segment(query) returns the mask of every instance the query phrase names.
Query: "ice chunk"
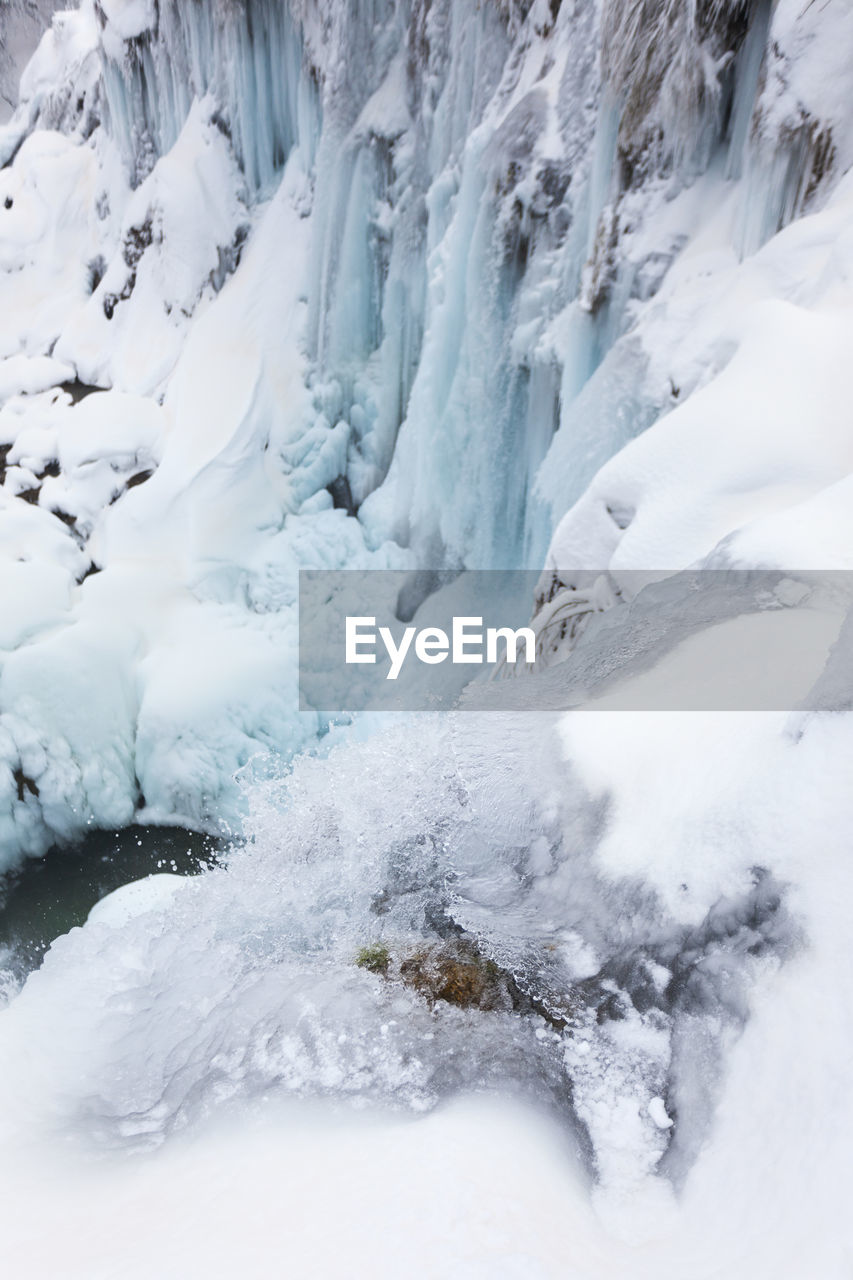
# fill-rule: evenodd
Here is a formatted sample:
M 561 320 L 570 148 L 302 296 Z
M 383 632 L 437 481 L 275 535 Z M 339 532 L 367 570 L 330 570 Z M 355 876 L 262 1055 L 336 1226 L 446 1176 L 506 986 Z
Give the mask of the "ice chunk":
M 184 877 L 162 873 L 149 876 L 122 886 L 97 902 L 89 913 L 88 922 L 120 929 L 129 921 L 150 911 L 157 911 L 169 904 L 186 882 Z

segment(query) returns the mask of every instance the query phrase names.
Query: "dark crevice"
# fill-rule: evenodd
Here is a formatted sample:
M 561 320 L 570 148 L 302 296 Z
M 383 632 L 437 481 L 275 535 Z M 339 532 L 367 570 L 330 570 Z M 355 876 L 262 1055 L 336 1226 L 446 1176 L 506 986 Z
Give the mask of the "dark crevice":
M 76 378 L 75 380 L 64 382 L 60 385 L 60 389 L 65 393 L 70 396 L 73 404 L 77 404 L 90 395 L 100 392 L 106 389 L 85 383 Z
M 89 578 L 102 572 L 102 567 L 98 565 L 93 561 L 83 573 L 76 579 L 77 585 L 81 585 Z
M 354 501 L 349 480 L 345 475 L 340 475 L 328 485 L 328 491 L 332 498 L 334 508 L 345 510 L 348 516 L 355 516 L 357 512 L 357 507 Z
M 95 292 L 104 277 L 107 268 L 106 263 L 103 257 L 99 255 L 89 262 L 87 269 L 87 280 L 88 290 L 90 294 Z
M 123 260 L 130 272 L 123 287 L 119 293 L 110 293 L 105 295 L 103 301 L 104 314 L 108 320 L 112 319 L 119 302 L 128 300 L 131 296 L 136 284 L 138 265 L 148 247 L 153 243 L 154 237 L 152 218 L 150 214 L 142 224 L 129 228 L 125 236 L 122 251 Z
M 25 774 L 20 766 L 13 771 L 13 778 L 16 784 L 17 792 L 17 797 L 20 802 L 25 802 L 27 792 L 34 797 L 38 798 L 40 793 L 37 783 Z
M 237 230 L 233 240 L 229 246 L 218 248 L 218 260 L 216 268 L 210 273 L 210 282 L 215 292 L 220 292 L 228 277 L 236 271 L 240 264 L 243 249 L 249 236 L 249 226 L 241 225 Z

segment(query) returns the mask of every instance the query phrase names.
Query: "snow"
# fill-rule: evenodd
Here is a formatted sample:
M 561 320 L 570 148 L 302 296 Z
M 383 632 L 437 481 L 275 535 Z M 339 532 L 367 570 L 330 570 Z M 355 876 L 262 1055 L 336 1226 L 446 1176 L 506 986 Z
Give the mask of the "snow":
M 227 139 L 211 120 L 215 105 L 208 100 L 194 104 L 173 150 L 160 160 L 125 205 L 120 235 L 123 251 L 113 259 L 84 309 L 67 324 L 56 350 L 58 357 L 74 365 L 82 381 L 99 385 L 118 385 L 124 390 L 152 396 L 161 390 L 186 340 L 188 323 L 198 306 L 214 296 L 215 281 L 222 268 L 223 255 L 234 246 L 241 226 L 246 230 L 247 212 L 241 198 L 241 181 Z
M 58 385 L 64 381 L 70 380 L 75 375 L 72 366 L 47 356 L 36 356 L 32 358 L 19 355 L 8 357 L 0 363 L 0 404 L 15 395 L 22 394 L 33 395 Z
M 750 176 L 750 209 L 744 212 L 744 243 L 749 247 L 762 242 L 803 207 L 806 194 L 826 184 L 827 159 L 838 174 L 848 172 L 853 156 L 847 120 L 852 83 L 849 63 L 844 54 L 853 33 L 849 8 L 842 0 L 830 0 L 824 5 L 799 5 L 793 0 L 788 0 L 773 7 L 763 87 L 754 123 L 753 153 L 773 142 L 760 159 L 753 154 L 753 171 Z
M 649 1114 L 654 1122 L 659 1128 L 666 1129 L 670 1128 L 673 1122 L 667 1112 L 663 1099 L 659 1097 L 654 1097 L 648 1105 Z
M 87 3 L 78 9 L 55 12 L 31 59 L 21 71 L 18 104 L 10 120 L 0 127 L 0 163 L 7 164 L 36 123 L 47 129 L 61 127 L 70 132 L 84 131 L 97 89 L 99 69 L 97 24 L 93 6 Z M 40 15 L 46 22 L 50 14 L 47 4 L 37 4 L 24 10 L 31 19 Z M 20 14 L 13 18 L 13 41 L 15 27 L 19 30 Z
M 20 93 L 22 104 L 26 104 L 64 88 L 67 81 L 75 77 L 85 62 L 90 60 L 97 44 L 96 21 L 89 5 L 85 4 L 74 10 L 61 10 L 54 13 L 50 26 L 41 41 L 34 55 L 22 71 Z
M 186 882 L 181 876 L 164 873 L 149 876 L 141 880 L 128 883 L 99 900 L 89 913 L 88 921 L 114 928 L 121 928 L 128 920 L 167 905 Z
M 269 1105 L 241 1123 L 218 1123 L 199 1135 L 177 1140 L 174 1149 L 133 1165 L 98 1164 L 52 1155 L 46 1169 L 36 1152 L 20 1166 L 15 1185 L 3 1185 L 8 1256 L 27 1259 L 31 1275 L 106 1280 L 120 1271 L 129 1280 L 159 1275 L 165 1280 L 263 1274 L 280 1259 L 302 1276 L 339 1277 L 343 1258 L 349 1273 L 387 1280 L 405 1274 L 485 1280 L 549 1280 L 553 1277 L 590 1275 L 586 1265 L 573 1269 L 579 1231 L 596 1238 L 596 1227 L 579 1193 L 581 1181 L 562 1140 L 534 1110 L 473 1097 L 415 1124 L 389 1116 L 346 1116 L 327 1108 L 302 1111 Z M 43 1213 L 51 1212 L 52 1231 L 43 1231 Z
M 844 352 L 850 343 L 850 296 L 839 268 L 844 259 L 853 190 L 848 179 L 841 184 L 827 208 L 790 226 L 753 258 L 723 269 L 722 280 L 709 272 L 707 247 L 700 254 L 686 250 L 639 334 L 658 357 L 673 350 L 683 367 L 671 366 L 674 386 L 696 381 L 689 367 L 714 369 L 717 351 L 728 352 L 719 372 L 602 467 L 588 490 L 558 526 L 548 557 L 556 566 L 591 565 L 621 569 L 658 567 L 672 569 L 701 562 L 723 543 L 728 564 L 784 564 L 786 553 L 768 551 L 772 529 L 809 500 L 843 482 L 852 467 L 846 409 L 853 389 Z M 797 563 L 846 567 L 845 539 L 839 538 L 830 557 L 815 503 L 806 508 L 818 518 L 798 522 Z M 753 521 L 763 530 L 767 556 L 759 554 L 758 534 L 750 536 Z M 688 333 L 680 355 L 674 341 L 677 325 Z M 608 511 L 629 513 L 622 529 Z M 741 545 L 754 547 L 755 556 L 740 555 Z M 819 540 L 820 552 L 809 547 L 811 539 Z
M 118 40 L 117 47 L 121 47 L 120 42 L 138 37 L 153 28 L 156 18 L 156 10 L 153 0 L 102 0 L 101 6 L 107 22 L 113 29 Z
M 43 355 L 54 344 L 65 323 L 87 293 L 87 262 L 97 254 L 97 240 L 93 229 L 97 163 L 90 149 L 73 145 L 63 134 L 38 130 L 23 143 L 11 166 L 0 172 L 0 272 L 4 303 L 0 320 L 0 353 L 6 357 L 20 354 Z
M 3 615 L 0 624 L 0 650 L 14 650 L 48 628 L 54 628 L 66 622 L 70 606 L 71 584 L 68 574 L 61 565 L 45 562 L 35 571 L 28 563 L 7 563 L 0 565 L 0 589 L 4 603 Z
M 690 739 L 682 717 L 658 718 L 657 731 L 649 715 L 634 718 L 648 770 L 637 777 L 638 753 L 630 747 L 630 718 L 617 725 L 591 717 L 573 722 L 570 749 L 575 764 L 596 761 L 597 785 L 606 785 L 620 799 L 602 855 L 619 868 L 659 882 L 669 874 L 668 901 L 677 902 L 679 878 L 689 882 L 688 902 L 706 898 L 712 878 L 718 888 L 724 881 L 727 854 L 731 875 L 744 854 L 768 859 L 779 875 L 798 885 L 792 900 L 805 935 L 802 945 L 772 978 L 769 972 L 750 994 L 752 1014 L 741 1036 L 728 1049 L 713 1129 L 685 1184 L 674 1238 L 684 1271 L 663 1248 L 658 1274 L 710 1275 L 721 1265 L 736 1276 L 807 1275 L 813 1267 L 830 1277 L 843 1275 L 845 1246 L 840 1224 L 845 1135 L 849 1130 L 848 1100 L 837 1069 L 851 1030 L 840 990 L 850 978 L 837 895 L 846 878 L 842 849 L 849 820 L 849 796 L 837 751 L 850 729 L 846 717 L 813 720 L 798 746 L 778 735 L 777 721 L 763 717 L 721 717 L 717 722 L 690 718 Z M 732 770 L 728 780 L 708 766 Z M 793 785 L 798 801 L 786 801 Z
M 851 341 L 848 13 L 844 4 L 755 6 L 751 41 L 729 59 L 715 28 L 702 39 L 671 6 L 655 31 L 667 89 L 650 116 L 624 5 L 500 6 L 299 3 L 248 7 L 113 1 L 58 14 L 22 79 L 20 107 L 0 138 L 0 582 L 0 867 L 99 827 L 150 821 L 241 831 L 251 839 L 192 883 L 159 876 L 117 892 L 54 946 L 1 1015 L 4 1248 L 37 1275 L 262 1274 L 273 1258 L 301 1259 L 305 1274 L 339 1275 L 342 1255 L 364 1274 L 751 1280 L 845 1275 L 850 1022 L 849 691 L 836 689 L 849 628 L 840 603 L 787 593 L 777 609 L 723 620 L 653 649 L 644 673 L 619 676 L 620 626 L 647 583 L 679 568 L 850 569 Z M 542 565 L 568 596 L 575 569 L 598 570 L 588 625 L 609 674 L 592 711 L 509 711 L 540 696 L 533 676 L 491 685 L 504 710 L 336 727 L 297 709 L 297 570 Z M 526 1009 L 459 1009 L 360 968 L 355 957 L 379 937 L 398 950 L 440 942 L 448 917 L 537 1002 Z M 705 694 L 764 711 L 649 711 L 701 673 L 716 673 Z M 563 694 L 584 638 L 555 652 L 544 691 Z M 757 680 L 718 661 L 747 642 L 765 663 Z M 797 683 L 780 701 L 774 661 L 794 646 Z

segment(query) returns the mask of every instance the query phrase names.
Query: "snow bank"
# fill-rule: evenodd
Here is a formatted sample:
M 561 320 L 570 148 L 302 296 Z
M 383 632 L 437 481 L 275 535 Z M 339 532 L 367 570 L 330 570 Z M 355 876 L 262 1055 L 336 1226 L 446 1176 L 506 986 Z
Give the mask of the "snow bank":
M 158 1157 L 130 1167 L 50 1159 L 48 1174 L 36 1155 L 25 1161 L 14 1186 L 4 1186 L 8 1256 L 27 1260 L 32 1280 L 62 1273 L 69 1280 L 108 1280 L 119 1266 L 128 1280 L 159 1275 L 166 1280 L 263 1274 L 281 1264 L 307 1277 L 337 1277 L 343 1263 L 351 1274 L 390 1280 L 401 1275 L 535 1280 L 592 1275 L 577 1243 L 580 1233 L 597 1234 L 579 1192 L 578 1178 L 559 1138 L 535 1111 L 472 1098 L 414 1125 L 389 1116 L 343 1116 L 332 1111 L 265 1108 L 239 1127 L 221 1124 Z M 50 1212 L 53 1231 L 43 1232 L 43 1213 Z M 275 1186 L 275 1208 L 268 1197 Z
M 0 324 L 0 355 L 13 356 L 22 351 L 35 357 L 51 351 L 64 325 L 88 293 L 88 262 L 96 255 L 98 244 L 96 229 L 97 162 L 90 149 L 76 146 L 60 133 L 37 131 L 23 143 L 12 165 L 0 172 L 0 271 L 4 302 Z
M 196 309 L 212 298 L 239 261 L 240 249 L 248 232 L 247 211 L 243 203 L 240 177 L 226 136 L 211 120 L 215 105 L 208 101 L 194 106 L 173 149 L 154 168 L 125 205 L 120 233 L 121 252 L 114 256 L 82 312 L 67 324 L 56 350 L 58 357 L 74 365 L 83 381 L 97 385 L 118 385 L 125 390 L 152 396 L 161 391 L 178 358 Z
M 92 5 L 85 3 L 77 9 L 55 12 L 31 59 L 22 70 L 16 109 L 8 123 L 0 127 L 0 162 L 7 164 L 29 132 L 37 125 L 50 129 L 58 128 L 78 136 L 86 136 L 91 130 L 100 69 L 97 26 Z M 46 22 L 51 6 L 27 6 L 31 17 L 46 7 L 42 15 Z
M 672 388 L 698 388 L 601 468 L 587 491 L 559 524 L 548 556 L 553 567 L 596 566 L 615 569 L 675 569 L 706 560 L 719 546 L 713 564 L 850 568 L 835 489 L 853 468 L 847 410 L 853 389 L 845 355 L 850 342 L 853 307 L 845 266 L 853 187 L 846 179 L 823 211 L 797 221 L 745 262 L 728 261 L 716 244 L 703 235 L 685 249 L 638 331 L 661 380 L 668 376 Z M 556 472 L 545 463 L 542 482 L 557 499 Z M 566 452 L 558 433 L 552 448 L 556 461 Z M 780 543 L 774 547 L 774 529 L 780 527 Z
M 149 876 L 141 880 L 131 882 L 114 891 L 98 901 L 89 913 L 88 921 L 119 928 L 137 916 L 167 905 L 186 882 L 182 876 L 163 873 Z

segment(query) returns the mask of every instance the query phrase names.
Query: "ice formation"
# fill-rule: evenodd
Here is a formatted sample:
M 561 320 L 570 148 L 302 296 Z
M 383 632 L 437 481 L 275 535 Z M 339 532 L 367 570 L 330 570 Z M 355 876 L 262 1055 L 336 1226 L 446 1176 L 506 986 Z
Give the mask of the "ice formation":
M 831 419 L 844 399 L 843 329 L 832 321 L 841 285 L 827 263 L 844 254 L 847 68 L 839 54 L 850 19 L 777 6 L 726 4 L 686 17 L 677 6 L 646 6 L 629 20 L 622 6 L 409 4 L 85 4 L 57 15 L 22 77 L 20 106 L 0 136 L 1 434 L 6 447 L 4 523 L 27 523 L 27 573 L 10 563 L 18 636 L 3 663 L 0 846 L 6 864 L 94 824 L 124 824 L 136 814 L 197 824 L 240 820 L 233 774 L 263 752 L 290 753 L 315 737 L 317 718 L 293 712 L 294 596 L 297 567 L 541 566 L 557 519 L 573 506 L 550 557 L 596 567 L 688 564 L 775 505 L 792 508 L 845 473 L 844 446 L 815 450 L 800 423 L 816 379 Z M 716 401 L 730 403 L 739 369 L 763 404 L 759 419 L 743 396 L 734 447 L 722 446 Z M 694 481 L 656 463 L 654 441 L 689 434 Z M 762 474 L 761 459 L 781 445 L 774 400 L 790 424 L 785 445 L 792 482 Z M 668 506 L 702 511 L 686 534 Z M 35 784 L 20 801 L 13 776 L 20 771 Z M 640 507 L 637 474 L 647 467 L 649 499 Z M 41 692 L 63 681 L 62 707 Z M 707 467 L 696 443 L 700 434 L 715 457 Z M 88 749 L 74 737 L 85 713 Z
M 849 622 L 797 715 L 515 714 L 525 677 L 499 684 L 508 709 L 326 734 L 326 755 L 301 754 L 328 725 L 294 708 L 298 568 L 544 567 L 534 623 L 571 616 L 570 638 L 608 635 L 615 654 L 632 574 L 690 567 L 849 570 L 853 163 L 853 17 L 845 0 L 716 0 L 712 3 L 416 0 L 88 0 L 55 16 L 21 79 L 19 106 L 0 132 L 0 582 L 0 857 L 5 868 L 87 828 L 145 821 L 240 827 L 253 841 L 192 885 L 148 884 L 59 939 L 0 1018 L 0 1064 L 17 1109 L 0 1113 L 9 1144 L 62 1134 L 132 1150 L 167 1144 L 220 1109 L 288 1095 L 427 1109 L 459 1090 L 516 1089 L 569 1127 L 610 1235 L 586 1215 L 584 1188 L 567 1189 L 575 1251 L 558 1256 L 515 1224 L 527 1254 L 484 1270 L 490 1276 L 843 1276 L 844 1160 L 853 1120 L 838 1070 L 850 1048 L 846 833 L 850 830 Z M 396 958 L 462 933 L 513 986 L 515 1005 L 486 1012 L 435 1002 L 354 962 L 377 938 Z M 584 596 L 571 573 L 600 570 L 595 591 Z M 268 776 L 281 758 L 298 757 L 287 780 Z M 558 639 L 552 670 L 571 655 Z

